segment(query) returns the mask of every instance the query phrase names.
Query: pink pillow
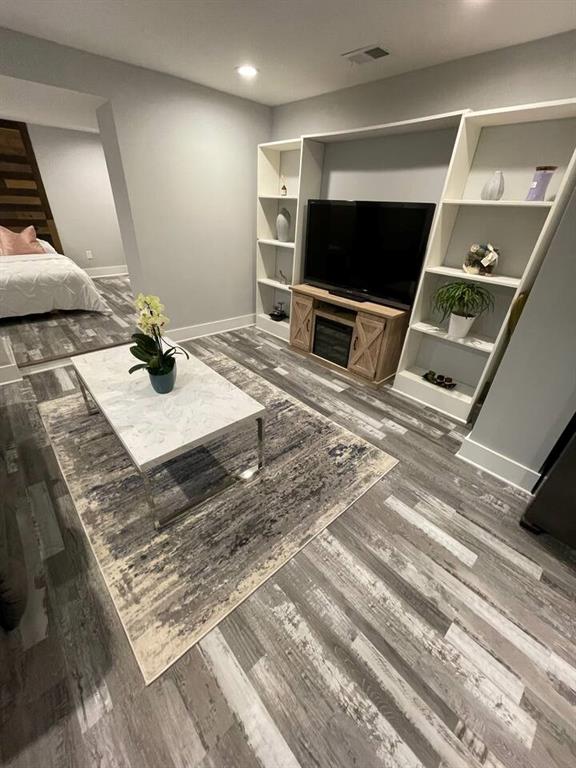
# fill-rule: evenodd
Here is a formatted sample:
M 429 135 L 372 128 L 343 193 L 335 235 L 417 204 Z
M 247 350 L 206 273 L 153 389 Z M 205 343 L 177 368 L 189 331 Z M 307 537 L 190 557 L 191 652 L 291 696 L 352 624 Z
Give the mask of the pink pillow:
M 0 226 L 0 253 L 5 256 L 31 254 L 41 254 L 45 252 L 41 245 L 36 239 L 36 232 L 34 226 L 29 226 L 19 233 L 14 232 L 6 228 Z

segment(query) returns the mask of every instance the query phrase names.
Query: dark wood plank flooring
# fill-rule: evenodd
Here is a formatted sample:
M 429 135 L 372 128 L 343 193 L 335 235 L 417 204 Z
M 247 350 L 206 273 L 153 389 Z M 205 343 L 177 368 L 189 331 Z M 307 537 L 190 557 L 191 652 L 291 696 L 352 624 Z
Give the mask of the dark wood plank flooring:
M 128 342 L 135 328 L 136 317 L 129 278 L 126 274 L 111 277 L 93 278 L 100 292 L 112 310 L 112 315 L 80 311 L 65 311 L 0 320 L 0 336 L 8 339 L 12 347 L 17 366 L 22 367 L 42 363 L 106 347 Z
M 67 368 L 32 375 L 22 383 L 0 387 L 1 499 L 16 516 L 27 547 L 27 567 L 34 590 L 20 631 L 0 637 L 0 751 L 5 765 L 15 768 L 49 766 L 153 768 L 227 768 L 312 766 L 326 768 L 412 767 L 567 768 L 576 765 L 576 669 L 575 554 L 549 537 L 533 537 L 517 526 L 527 496 L 457 460 L 454 455 L 465 431 L 440 415 L 396 395 L 388 386 L 377 392 L 327 370 L 287 349 L 283 343 L 252 328 L 188 342 L 185 346 L 208 362 L 219 354 L 229 356 L 399 459 L 396 467 L 150 687 L 145 687 L 60 475 L 37 412 L 36 402 L 60 396 L 76 386 Z

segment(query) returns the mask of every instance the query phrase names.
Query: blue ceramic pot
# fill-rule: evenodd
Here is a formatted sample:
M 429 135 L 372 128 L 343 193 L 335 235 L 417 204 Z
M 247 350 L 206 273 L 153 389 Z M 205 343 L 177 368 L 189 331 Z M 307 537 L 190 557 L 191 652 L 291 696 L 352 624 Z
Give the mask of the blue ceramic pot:
M 171 392 L 174 388 L 176 377 L 176 362 L 171 371 L 167 373 L 157 375 L 149 371 L 149 375 L 152 386 L 155 391 L 160 394 L 165 394 Z

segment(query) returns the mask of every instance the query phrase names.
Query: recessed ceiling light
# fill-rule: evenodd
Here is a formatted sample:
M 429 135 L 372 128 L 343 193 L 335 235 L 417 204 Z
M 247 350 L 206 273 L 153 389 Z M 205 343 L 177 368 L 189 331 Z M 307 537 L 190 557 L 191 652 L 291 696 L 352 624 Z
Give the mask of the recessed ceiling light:
M 243 65 L 236 68 L 236 70 L 241 77 L 248 79 L 252 79 L 258 74 L 258 70 L 254 66 L 250 65 Z

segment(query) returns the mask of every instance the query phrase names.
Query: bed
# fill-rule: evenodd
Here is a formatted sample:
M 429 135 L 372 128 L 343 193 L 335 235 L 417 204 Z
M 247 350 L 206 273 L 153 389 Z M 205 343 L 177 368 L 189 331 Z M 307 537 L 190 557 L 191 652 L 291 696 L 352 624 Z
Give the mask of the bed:
M 0 255 L 0 318 L 8 318 L 50 312 L 54 310 L 81 310 L 111 314 L 110 308 L 100 295 L 95 285 L 87 273 L 69 258 L 56 252 L 45 252 L 20 255 Z

